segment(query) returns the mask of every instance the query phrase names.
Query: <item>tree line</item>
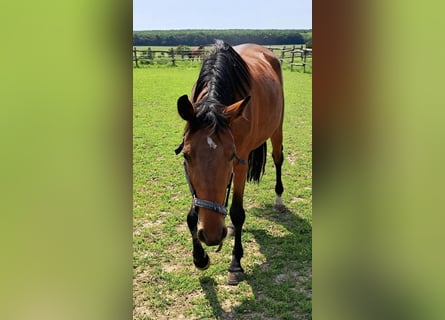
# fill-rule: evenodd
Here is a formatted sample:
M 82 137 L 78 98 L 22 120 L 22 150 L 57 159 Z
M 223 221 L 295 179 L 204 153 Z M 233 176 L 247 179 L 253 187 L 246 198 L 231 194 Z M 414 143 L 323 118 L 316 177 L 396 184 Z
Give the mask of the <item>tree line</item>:
M 242 30 L 235 29 L 231 30 L 160 30 L 138 31 L 133 31 L 133 46 L 175 46 L 184 45 L 193 46 L 208 45 L 214 43 L 215 39 L 221 39 L 232 45 L 249 42 L 264 45 L 308 44 L 312 42 L 312 29 L 304 30 Z

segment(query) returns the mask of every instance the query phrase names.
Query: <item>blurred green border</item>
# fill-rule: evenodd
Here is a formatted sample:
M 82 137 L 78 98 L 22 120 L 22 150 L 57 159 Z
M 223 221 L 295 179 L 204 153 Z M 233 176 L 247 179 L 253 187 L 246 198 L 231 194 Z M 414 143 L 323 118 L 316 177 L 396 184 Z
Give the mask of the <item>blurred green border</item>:
M 313 68 L 314 160 L 313 270 L 313 309 L 314 319 L 444 319 L 445 313 L 442 300 L 445 287 L 443 245 L 445 241 L 443 210 L 444 152 L 444 94 L 443 83 L 445 51 L 441 35 L 445 22 L 442 17 L 443 5 L 437 2 L 390 1 L 360 2 L 352 1 L 328 2 L 314 1 L 313 51 L 316 63 Z
M 132 180 L 131 129 L 132 109 L 131 104 L 132 68 L 131 61 L 132 29 L 132 1 L 85 1 L 4 2 L 0 14 L 2 48 L 1 53 L 0 120 L 1 160 L 0 242 L 1 246 L 0 282 L 1 319 L 130 319 L 132 310 L 131 285 Z
M 48 1 L 31 3 L 5 2 L 0 13 L 2 43 L 0 101 L 1 170 L 0 235 L 2 258 L 0 273 L 2 307 L 0 313 L 1 319 L 122 319 L 131 317 L 131 72 L 132 3 L 127 1 Z M 314 120 L 321 114 L 332 114 L 323 128 L 314 121 L 314 144 L 313 307 L 315 319 L 419 319 L 443 319 L 444 260 L 443 255 L 443 183 L 444 99 L 443 80 L 444 60 L 442 4 L 430 1 L 419 3 L 403 1 L 360 3 L 351 1 L 313 2 L 314 91 Z

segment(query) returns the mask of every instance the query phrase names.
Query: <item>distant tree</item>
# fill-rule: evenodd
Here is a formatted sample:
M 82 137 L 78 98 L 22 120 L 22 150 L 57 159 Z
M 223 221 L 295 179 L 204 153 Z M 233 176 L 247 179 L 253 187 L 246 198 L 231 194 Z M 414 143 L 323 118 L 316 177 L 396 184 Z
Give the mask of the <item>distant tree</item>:
M 209 45 L 216 39 L 221 39 L 232 45 L 249 42 L 256 43 L 263 45 L 282 44 L 304 44 L 307 40 L 311 38 L 312 30 L 247 30 L 234 29 L 230 30 L 167 30 L 133 31 L 133 45 L 164 46 L 176 46 L 185 44 L 191 46 Z

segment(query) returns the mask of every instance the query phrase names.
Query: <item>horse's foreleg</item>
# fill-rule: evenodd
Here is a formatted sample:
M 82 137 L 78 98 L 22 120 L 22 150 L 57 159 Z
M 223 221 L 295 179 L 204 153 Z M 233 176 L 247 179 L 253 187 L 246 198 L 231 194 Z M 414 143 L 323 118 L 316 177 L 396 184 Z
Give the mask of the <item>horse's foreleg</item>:
M 201 270 L 204 270 L 208 268 L 210 264 L 210 260 L 209 257 L 202 246 L 198 238 L 197 233 L 198 213 L 192 207 L 188 214 L 187 218 L 187 222 L 190 232 L 192 236 L 193 250 L 193 261 L 196 267 Z
M 281 177 L 281 170 L 284 159 L 283 153 L 282 136 L 282 132 L 281 127 L 271 138 L 272 145 L 273 149 L 272 154 L 276 170 L 276 179 L 275 190 L 276 194 L 275 207 L 281 207 L 284 205 L 281 197 L 284 190 Z
M 230 210 L 230 217 L 234 227 L 234 238 L 235 236 L 234 247 L 232 253 L 232 260 L 229 269 L 228 284 L 232 285 L 236 285 L 243 279 L 244 271 L 241 265 L 241 259 L 243 256 L 243 250 L 241 238 L 242 234 L 242 229 L 245 219 L 245 211 L 243 207 L 243 197 L 247 168 L 243 167 L 235 168 L 234 189 L 232 204 Z
M 237 199 L 238 197 L 234 194 L 232 205 L 230 210 L 230 214 L 231 220 L 234 226 L 234 247 L 232 253 L 232 260 L 230 266 L 228 270 L 229 271 L 228 284 L 235 285 L 242 280 L 244 271 L 241 265 L 241 259 L 243 256 L 243 249 L 241 240 L 242 232 L 242 227 L 244 223 L 245 219 L 245 212 L 242 206 L 242 199 Z

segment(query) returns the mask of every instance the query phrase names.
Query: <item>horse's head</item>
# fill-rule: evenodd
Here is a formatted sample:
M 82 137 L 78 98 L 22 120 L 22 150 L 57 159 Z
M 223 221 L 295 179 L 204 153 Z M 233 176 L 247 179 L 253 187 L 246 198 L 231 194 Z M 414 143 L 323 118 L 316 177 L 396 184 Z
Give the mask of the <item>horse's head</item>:
M 185 161 L 184 162 L 187 177 L 193 197 L 193 205 L 198 213 L 197 235 L 199 240 L 210 246 L 221 244 L 227 234 L 227 230 L 224 219 L 226 214 L 225 202 L 232 173 L 234 159 L 239 159 L 236 154 L 235 143 L 230 128 L 230 122 L 240 115 L 249 101 L 250 97 L 229 106 L 220 108 L 213 106 L 208 111 L 211 115 L 202 114 L 202 110 L 196 111 L 186 95 L 178 98 L 178 113 L 187 122 L 182 149 Z

